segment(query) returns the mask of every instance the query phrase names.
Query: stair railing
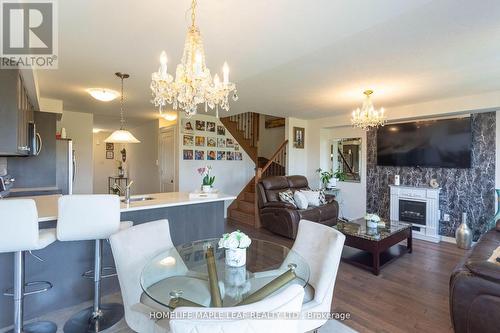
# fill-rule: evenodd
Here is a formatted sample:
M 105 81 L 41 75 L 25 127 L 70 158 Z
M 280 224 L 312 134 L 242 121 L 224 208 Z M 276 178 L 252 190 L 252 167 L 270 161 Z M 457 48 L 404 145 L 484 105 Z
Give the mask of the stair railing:
M 273 176 L 281 176 L 286 175 L 287 164 L 286 151 L 288 140 L 284 140 L 280 145 L 272 156 L 265 165 L 261 168 L 256 168 L 256 184 L 262 177 Z
M 243 113 L 231 116 L 229 118 L 230 121 L 236 124 L 238 131 L 242 131 L 244 139 L 250 140 L 253 147 L 257 147 L 257 144 L 259 136 L 259 113 L 246 112 L 248 113 Z

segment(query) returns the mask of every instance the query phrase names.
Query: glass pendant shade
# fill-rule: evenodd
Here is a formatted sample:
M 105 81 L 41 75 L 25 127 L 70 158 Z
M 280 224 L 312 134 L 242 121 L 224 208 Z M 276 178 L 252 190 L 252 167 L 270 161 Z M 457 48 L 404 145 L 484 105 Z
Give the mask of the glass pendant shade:
M 104 140 L 104 142 L 109 143 L 140 143 L 140 141 L 133 136 L 129 131 L 125 130 L 115 130 L 109 137 Z

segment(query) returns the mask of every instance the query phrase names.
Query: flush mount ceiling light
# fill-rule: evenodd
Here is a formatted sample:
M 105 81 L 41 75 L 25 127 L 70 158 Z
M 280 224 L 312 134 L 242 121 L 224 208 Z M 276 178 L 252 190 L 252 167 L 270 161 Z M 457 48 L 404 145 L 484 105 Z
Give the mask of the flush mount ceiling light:
M 363 92 L 365 96 L 366 96 L 361 108 L 358 108 L 352 112 L 351 121 L 354 126 L 360 128 L 364 130 L 368 130 L 372 128 L 377 128 L 380 126 L 384 126 L 386 119 L 383 107 L 378 110 L 375 109 L 370 97 L 374 92 L 371 90 L 367 90 Z
M 118 72 L 114 74 L 121 79 L 121 88 L 120 111 L 120 130 L 115 131 L 107 138 L 104 141 L 108 143 L 140 143 L 140 141 L 135 138 L 129 131 L 125 130 L 125 121 L 123 103 L 124 105 L 124 92 L 123 94 L 124 79 L 130 78 L 130 75 L 125 73 Z
M 167 113 L 162 113 L 161 115 L 165 120 L 169 121 L 173 121 L 177 119 L 177 113 L 173 112 L 169 112 Z
M 120 96 L 120 93 L 114 90 L 103 88 L 90 88 L 86 90 L 91 96 L 97 100 L 105 102 L 108 102 L 113 100 Z
M 216 110 L 216 117 L 220 108 L 229 112 L 229 96 L 232 92 L 234 102 L 238 99 L 236 92 L 236 87 L 234 83 L 229 82 L 229 66 L 224 62 L 223 71 L 223 78 L 222 83 L 217 73 L 212 79 L 210 71 L 206 66 L 204 48 L 199 29 L 195 24 L 195 18 L 196 0 L 192 0 L 191 11 L 191 25 L 188 30 L 185 42 L 181 63 L 176 66 L 175 78 L 167 72 L 167 57 L 164 50 L 161 54 L 159 71 L 152 73 L 152 81 L 150 87 L 152 91 L 153 98 L 152 103 L 160 109 L 160 115 L 162 110 L 167 104 L 171 104 L 174 110 L 180 109 L 184 110 L 187 116 L 191 116 L 197 113 L 197 108 L 199 104 L 204 104 L 205 112 L 210 108 Z

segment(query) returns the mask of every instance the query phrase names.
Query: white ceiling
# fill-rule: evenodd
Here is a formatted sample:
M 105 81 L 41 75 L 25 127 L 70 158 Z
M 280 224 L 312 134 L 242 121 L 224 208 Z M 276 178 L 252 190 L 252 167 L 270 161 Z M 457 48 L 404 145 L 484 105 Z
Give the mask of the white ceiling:
M 232 103 L 231 113 L 251 111 L 275 115 L 308 118 L 324 117 L 347 112 L 361 104 L 363 89 L 375 89 L 374 101 L 377 105 L 389 107 L 436 99 L 500 90 L 500 1 L 496 0 L 404 0 L 272 0 L 199 0 L 198 20 L 205 46 L 208 65 L 212 72 L 219 71 L 225 59 L 231 67 L 231 79 L 237 83 L 240 100 Z M 96 127 L 112 127 L 119 112 L 119 102 L 104 103 L 93 100 L 84 90 L 90 87 L 106 87 L 119 90 L 119 81 L 113 74 L 117 71 L 127 71 L 132 76 L 125 84 L 127 118 L 137 121 L 158 117 L 150 101 L 149 85 L 151 72 L 157 69 L 161 49 L 166 49 L 171 70 L 179 61 L 189 20 L 186 12 L 190 5 L 190 0 L 151 0 L 147 1 L 121 0 L 73 0 L 59 2 L 59 69 L 38 72 L 41 97 L 63 99 L 65 109 L 95 113 Z

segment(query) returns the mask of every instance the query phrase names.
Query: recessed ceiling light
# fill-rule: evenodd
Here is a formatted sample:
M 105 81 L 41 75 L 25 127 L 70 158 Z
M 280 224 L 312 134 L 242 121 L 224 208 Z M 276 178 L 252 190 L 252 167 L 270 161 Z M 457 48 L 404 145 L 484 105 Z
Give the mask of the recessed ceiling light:
M 92 97 L 100 101 L 107 102 L 111 101 L 115 99 L 120 96 L 120 93 L 114 90 L 103 88 L 90 88 L 86 90 Z

